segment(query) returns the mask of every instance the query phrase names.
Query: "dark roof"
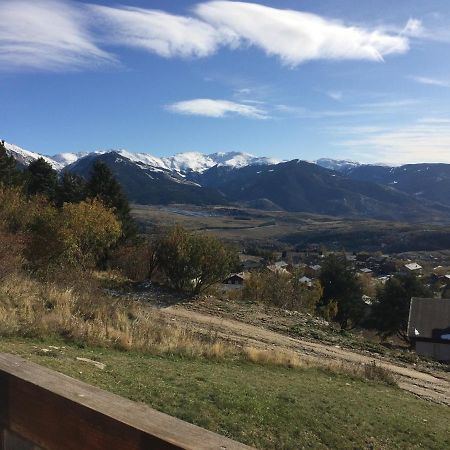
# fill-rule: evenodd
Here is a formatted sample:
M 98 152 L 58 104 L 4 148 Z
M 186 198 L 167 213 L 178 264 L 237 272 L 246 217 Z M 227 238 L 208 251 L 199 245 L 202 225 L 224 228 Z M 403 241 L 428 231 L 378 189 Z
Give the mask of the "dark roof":
M 408 326 L 408 336 L 413 338 L 438 339 L 442 339 L 441 336 L 449 333 L 450 327 L 450 300 L 446 299 L 412 298 L 411 302 Z

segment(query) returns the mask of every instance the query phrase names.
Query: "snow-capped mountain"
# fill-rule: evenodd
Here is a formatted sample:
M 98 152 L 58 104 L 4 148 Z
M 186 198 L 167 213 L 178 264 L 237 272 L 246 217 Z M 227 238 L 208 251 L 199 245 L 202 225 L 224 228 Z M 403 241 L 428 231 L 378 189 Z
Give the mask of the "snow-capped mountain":
M 15 158 L 18 163 L 25 166 L 31 162 L 41 157 L 51 165 L 56 170 L 61 170 L 65 165 L 52 158 L 24 149 L 16 145 L 5 142 L 4 145 L 8 153 Z
M 229 202 L 242 202 L 254 205 L 269 203 L 281 209 L 333 215 L 356 215 L 379 218 L 386 217 L 395 218 L 396 214 L 403 220 L 431 214 L 450 214 L 450 195 L 450 164 L 428 164 L 393 167 L 378 165 L 366 165 L 350 161 L 323 158 L 310 163 L 300 160 L 284 161 L 238 152 L 204 154 L 196 152 L 188 152 L 166 157 L 157 157 L 147 153 L 133 153 L 124 149 L 74 153 L 61 153 L 52 157 L 44 156 L 5 142 L 8 151 L 23 167 L 41 156 L 57 170 L 66 169 L 88 178 L 95 161 L 100 160 L 109 166 L 132 202 L 144 204 L 190 203 L 203 204 L 225 204 Z M 426 202 L 424 207 L 419 202 Z
M 334 170 L 340 172 L 345 172 L 349 170 L 362 165 L 362 164 L 357 162 L 345 160 L 339 160 L 327 158 L 321 158 L 314 161 L 313 162 L 318 165 L 327 169 Z
M 224 166 L 237 169 L 250 165 L 267 165 L 281 162 L 275 158 L 261 157 L 242 152 L 220 152 L 209 154 L 205 154 L 198 152 L 189 152 L 179 153 L 173 156 L 163 157 L 157 157 L 147 153 L 134 153 L 124 149 L 108 149 L 89 152 L 66 152 L 57 154 L 53 156 L 45 156 L 38 153 L 27 150 L 13 144 L 5 142 L 5 146 L 8 152 L 13 155 L 20 164 L 26 165 L 37 158 L 42 157 L 58 171 L 81 160 L 89 156 L 98 155 L 104 155 L 110 153 L 118 154 L 137 164 L 139 166 L 146 169 L 172 171 L 184 174 L 191 172 L 196 172 L 201 173 L 215 166 Z
M 247 153 L 239 152 L 220 152 L 207 155 L 199 152 L 186 152 L 167 157 L 156 157 L 147 153 L 133 153 L 123 149 L 110 149 L 91 152 L 100 155 L 113 152 L 122 156 L 139 165 L 148 168 L 160 169 L 174 171 L 181 173 L 194 172 L 203 172 L 214 166 L 225 166 L 235 168 L 240 168 L 249 165 L 259 165 L 276 164 L 281 162 L 273 158 L 259 157 Z M 53 160 L 64 166 L 74 163 L 80 159 L 90 154 L 87 152 L 79 153 L 64 153 L 58 154 L 52 157 Z

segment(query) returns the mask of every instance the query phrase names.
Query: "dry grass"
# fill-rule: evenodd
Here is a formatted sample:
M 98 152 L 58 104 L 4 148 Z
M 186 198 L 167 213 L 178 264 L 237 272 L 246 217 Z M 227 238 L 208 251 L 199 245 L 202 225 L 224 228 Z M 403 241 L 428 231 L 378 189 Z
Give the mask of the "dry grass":
M 209 336 L 198 335 L 179 325 L 169 322 L 154 310 L 142 308 L 135 302 L 109 297 L 97 289 L 62 288 L 55 283 L 38 281 L 21 274 L 13 274 L 4 278 L 0 284 L 0 335 L 37 337 L 60 336 L 69 340 L 90 345 L 113 347 L 124 350 L 132 349 L 157 353 L 180 353 L 205 356 L 213 358 L 224 357 L 229 351 L 227 345 Z
M 249 361 L 257 364 L 270 365 L 277 365 L 284 366 L 292 368 L 297 368 L 303 366 L 303 364 L 298 354 L 298 353 L 292 351 L 271 349 L 270 350 L 258 349 L 254 347 L 244 347 L 243 352 L 244 357 Z
M 95 279 L 77 274 L 70 274 L 78 280 L 75 285 L 70 286 L 67 281 L 67 274 L 52 282 L 35 280 L 23 273 L 12 273 L 0 280 L 0 336 L 19 336 L 43 338 L 57 336 L 82 345 L 109 347 L 126 351 L 134 350 L 158 354 L 178 354 L 204 357 L 210 359 L 238 358 L 257 364 L 282 366 L 291 368 L 312 367 L 368 380 L 380 381 L 389 384 L 396 384 L 394 376 L 387 370 L 375 364 L 357 365 L 342 362 L 313 360 L 301 357 L 296 352 L 278 348 L 270 349 L 263 349 L 252 347 L 241 348 L 218 338 L 213 332 L 205 333 L 196 332 L 166 318 L 156 310 L 140 306 L 136 301 L 106 295 L 100 287 L 97 274 Z
M 397 385 L 397 380 L 394 374 L 384 367 L 377 365 L 375 361 L 368 364 L 353 364 L 348 362 L 338 361 L 324 361 L 312 365 L 316 367 L 324 369 L 333 373 L 337 373 L 351 376 L 352 377 L 365 380 L 381 382 L 393 386 Z

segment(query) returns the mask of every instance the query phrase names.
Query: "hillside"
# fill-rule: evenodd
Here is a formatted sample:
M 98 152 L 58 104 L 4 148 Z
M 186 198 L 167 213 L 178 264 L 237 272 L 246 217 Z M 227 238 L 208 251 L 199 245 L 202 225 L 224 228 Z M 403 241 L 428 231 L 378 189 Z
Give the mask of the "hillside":
M 365 165 L 344 168 L 343 173 L 355 180 L 364 180 L 373 182 L 392 187 L 422 200 L 434 201 L 445 205 L 450 206 L 450 164 L 410 164 L 397 167 L 392 167 Z
M 336 216 L 361 217 L 395 220 L 416 220 L 420 218 L 445 217 L 450 212 L 445 208 L 435 207 L 430 204 L 423 204 L 412 197 L 394 189 L 371 182 L 349 178 L 343 174 L 320 167 L 314 164 L 299 160 L 267 166 L 249 166 L 236 170 L 223 167 L 216 167 L 194 177 L 195 181 L 204 186 L 217 189 L 230 201 L 244 203 L 265 199 L 288 211 L 304 212 Z
M 180 203 L 209 204 L 225 203 L 227 201 L 217 191 L 200 186 L 188 180 L 178 173 L 170 170 L 137 164 L 117 151 L 101 154 L 91 154 L 66 167 L 66 170 L 74 172 L 84 177 L 88 176 L 95 161 L 99 160 L 108 165 L 123 188 L 130 201 L 141 204 L 164 204 L 176 202 Z

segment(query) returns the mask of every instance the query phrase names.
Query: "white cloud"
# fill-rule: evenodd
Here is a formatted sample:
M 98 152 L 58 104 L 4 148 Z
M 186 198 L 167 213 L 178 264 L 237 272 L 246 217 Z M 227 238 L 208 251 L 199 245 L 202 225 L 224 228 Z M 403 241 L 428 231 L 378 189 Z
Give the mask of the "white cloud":
M 340 22 L 324 18 L 314 14 L 291 10 L 283 10 L 252 3 L 223 1 L 212 1 L 197 5 L 195 11 L 202 19 L 228 35 L 234 36 L 233 43 L 239 42 L 261 48 L 269 55 L 278 56 L 284 64 L 295 66 L 309 60 L 324 59 L 340 60 L 355 59 L 378 61 L 382 61 L 385 55 L 406 52 L 409 48 L 408 39 L 404 36 L 389 34 L 380 30 L 371 30 L 360 27 L 344 25 Z
M 450 120 L 444 119 L 434 119 L 430 118 L 418 121 L 410 125 L 394 128 L 356 130 L 349 131 L 348 138 L 337 143 L 351 150 L 351 154 L 367 161 L 377 161 L 394 164 L 429 162 L 450 162 Z
M 195 18 L 173 15 L 162 11 L 127 7 L 118 8 L 96 5 L 90 5 L 91 10 L 100 22 L 103 22 L 102 32 L 105 43 L 111 43 L 139 48 L 153 52 L 163 57 L 205 57 L 214 53 L 222 42 L 227 40 L 226 34 L 219 32 L 209 24 Z
M 167 106 L 166 109 L 176 113 L 211 117 L 216 118 L 222 118 L 232 115 L 236 115 L 256 119 L 264 119 L 268 118 L 268 113 L 264 110 L 251 105 L 224 100 L 212 99 L 192 99 L 194 100 L 181 101 Z
M 409 47 L 407 33 L 397 32 L 353 26 L 305 12 L 279 9 L 252 3 L 228 1 L 213 1 L 196 4 L 191 15 L 174 15 L 160 10 L 129 7 L 113 7 L 66 0 L 0 0 L 0 60 L 2 69 L 21 69 L 26 68 L 52 70 L 91 68 L 103 63 L 115 61 L 114 57 L 102 48 L 109 45 L 125 46 L 143 49 L 163 57 L 208 57 L 224 47 L 235 49 L 239 47 L 253 46 L 262 49 L 266 54 L 279 57 L 284 64 L 294 66 L 310 60 L 323 59 L 340 60 L 353 59 L 381 61 L 385 55 L 406 52 Z M 409 21 L 408 34 L 419 26 Z
M 85 68 L 114 61 L 112 56 L 95 45 L 93 38 L 88 31 L 88 19 L 82 10 L 65 1 L 47 0 L 32 1 L 28 0 L 1 0 L 0 5 L 0 70 L 10 70 L 25 69 L 54 71 Z
M 422 84 L 435 86 L 442 87 L 450 87 L 450 81 L 443 80 L 429 77 L 417 76 L 413 76 L 410 78 L 417 82 Z

